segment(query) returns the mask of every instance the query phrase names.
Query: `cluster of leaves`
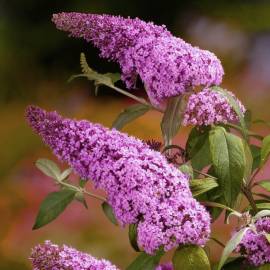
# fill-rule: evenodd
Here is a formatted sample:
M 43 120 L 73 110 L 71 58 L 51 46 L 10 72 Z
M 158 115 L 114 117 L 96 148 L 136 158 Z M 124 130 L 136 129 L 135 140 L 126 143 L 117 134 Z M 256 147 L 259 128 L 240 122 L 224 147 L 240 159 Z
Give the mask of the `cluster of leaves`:
M 253 121 L 249 110 L 243 115 L 236 100 L 225 90 L 219 87 L 212 87 L 212 91 L 216 91 L 225 97 L 240 119 L 238 124 L 226 124 L 201 127 L 194 127 L 189 134 L 185 148 L 172 144 L 172 140 L 179 131 L 189 94 L 179 97 L 169 98 L 165 111 L 155 107 L 146 100 L 135 96 L 115 85 L 119 78 L 119 74 L 106 73 L 100 74 L 90 68 L 83 53 L 81 59 L 82 74 L 72 76 L 71 80 L 77 77 L 85 77 L 94 82 L 96 88 L 95 92 L 98 93 L 97 89 L 101 84 L 109 87 L 139 102 L 123 110 L 111 126 L 119 130 L 132 121 L 151 110 L 156 110 L 162 113 L 161 128 L 164 141 L 161 152 L 165 154 L 181 150 L 180 160 L 173 159 L 173 163 L 181 170 L 190 176 L 190 187 L 194 197 L 209 209 L 213 222 L 225 211 L 225 222 L 229 223 L 231 216 L 236 216 L 244 224 L 233 236 L 225 246 L 220 260 L 217 265 L 211 265 L 205 249 L 192 245 L 180 246 L 176 249 L 172 259 L 175 270 L 182 269 L 197 269 L 201 270 L 218 269 L 235 269 L 241 267 L 243 261 L 243 257 L 229 257 L 243 238 L 247 230 L 253 229 L 257 219 L 266 216 L 270 216 L 270 196 L 266 193 L 257 193 L 253 190 L 258 185 L 266 191 L 270 193 L 270 180 L 259 180 L 255 178 L 267 161 L 270 154 L 270 135 L 265 137 L 259 135 L 249 130 L 252 124 L 265 123 L 261 120 Z M 107 203 L 106 199 L 91 193 L 84 188 L 86 181 L 80 180 L 77 186 L 69 182 L 70 169 L 61 172 L 57 165 L 50 160 L 41 159 L 35 164 L 43 173 L 52 178 L 59 186 L 59 191 L 49 194 L 42 204 L 33 229 L 37 229 L 47 224 L 56 218 L 74 200 L 79 201 L 87 208 L 84 196 L 88 195 L 101 200 L 104 213 L 113 224 L 117 225 L 111 206 Z M 130 243 L 134 250 L 140 255 L 125 269 L 129 270 L 154 270 L 164 253 L 162 246 L 152 257 L 139 249 L 137 242 L 137 224 L 130 224 L 129 229 L 129 235 Z M 248 204 L 243 208 L 242 197 L 246 197 Z M 257 140 L 257 144 L 251 143 L 251 138 Z M 267 265 L 257 269 L 267 269 Z M 270 236 L 265 234 L 266 238 L 270 240 Z M 218 239 L 210 238 L 219 243 Z
M 117 222 L 114 216 L 111 206 L 107 203 L 105 198 L 91 193 L 85 189 L 86 180 L 80 178 L 78 185 L 74 185 L 70 180 L 69 177 L 72 172 L 71 168 L 66 169 L 62 173 L 57 164 L 50 160 L 46 159 L 38 159 L 36 163 L 36 167 L 47 176 L 53 179 L 55 183 L 59 186 L 59 191 L 53 192 L 48 194 L 41 204 L 35 223 L 32 230 L 38 229 L 46 225 L 57 218 L 66 208 L 71 202 L 75 200 L 83 204 L 83 206 L 87 209 L 89 208 L 85 199 L 85 195 L 88 195 L 102 201 L 102 207 L 103 211 L 108 218 L 111 222 L 117 225 Z

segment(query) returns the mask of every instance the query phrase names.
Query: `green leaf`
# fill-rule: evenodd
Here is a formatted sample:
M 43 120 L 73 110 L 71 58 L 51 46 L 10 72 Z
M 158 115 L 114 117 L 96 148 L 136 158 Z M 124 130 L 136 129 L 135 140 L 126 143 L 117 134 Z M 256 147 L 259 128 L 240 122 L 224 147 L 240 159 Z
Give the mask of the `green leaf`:
M 192 167 L 197 170 L 201 170 L 205 167 L 211 163 L 209 145 L 209 128 L 201 129 L 194 127 L 190 133 L 187 141 L 186 146 L 188 157 L 191 161 Z
M 222 268 L 222 270 L 243 270 L 241 269 L 249 270 L 253 270 L 257 269 L 257 268 L 249 266 L 246 264 L 244 264 L 244 258 L 242 257 L 231 257 L 227 259 L 225 264 Z M 215 267 L 213 270 L 216 269 Z
M 251 110 L 247 109 L 245 113 L 244 114 L 244 120 L 247 128 L 248 130 L 251 126 L 252 120 L 252 114 Z
M 241 258 L 228 258 L 228 261 L 227 259 L 226 263 L 222 269 L 225 270 L 237 270 L 241 269 L 241 268 L 243 265 L 243 258 L 239 257 Z M 229 260 L 230 259 L 232 260 Z
M 252 172 L 257 168 L 260 166 L 261 154 L 261 148 L 255 145 L 250 145 L 250 149 L 253 157 Z
M 102 74 L 98 73 L 89 67 L 84 53 L 81 53 L 80 58 L 81 67 L 83 72 L 87 77 L 90 80 L 96 81 L 95 82 L 96 85 L 102 84 L 107 85 L 111 85 L 115 84 L 113 82 L 114 79 L 112 79 L 111 73 Z
M 223 213 L 223 209 L 228 210 L 228 209 L 221 207 L 208 205 L 208 201 L 207 204 L 207 209 L 209 212 L 211 216 L 211 221 L 212 223 L 219 218 L 222 213 Z M 220 197 L 216 199 L 213 203 L 224 206 L 224 198 Z M 211 191 L 210 192 L 211 194 Z M 211 202 L 212 204 L 212 201 Z M 209 208 L 210 207 L 212 208 Z
M 257 182 L 257 186 L 258 185 L 263 188 L 267 191 L 270 192 L 270 180 L 262 180 L 259 182 Z
M 194 179 L 189 181 L 190 187 L 191 190 L 194 197 L 195 197 L 208 191 L 214 188 L 218 187 L 218 184 L 216 180 L 212 178 L 205 178 L 203 179 Z
M 87 183 L 87 180 L 84 179 L 80 179 L 79 182 L 79 186 L 82 188 L 84 188 Z
M 264 202 L 262 203 L 256 203 L 257 208 L 260 209 L 270 209 L 270 203 Z
M 234 214 L 239 216 L 240 217 L 241 215 L 242 214 L 233 209 L 225 205 L 215 202 L 202 202 L 203 205 L 213 207 L 220 208 L 226 210 L 227 210 L 234 213 Z
M 221 270 L 222 268 L 222 267 L 231 253 L 232 253 L 241 241 L 243 238 L 245 234 L 249 228 L 243 228 L 233 235 L 233 236 L 228 242 L 224 249 L 219 263 L 218 268 L 217 270 Z
M 76 78 L 81 77 L 86 77 L 88 80 L 93 81 L 94 81 L 96 86 L 98 87 L 100 85 L 113 86 L 115 82 L 119 80 L 119 74 L 115 74 L 109 73 L 101 74 L 97 72 L 90 68 L 88 64 L 84 53 L 81 53 L 80 60 L 82 71 L 84 73 L 80 74 L 71 76 L 69 80 L 70 81 Z
M 228 100 L 228 102 L 232 108 L 233 108 L 237 115 L 239 119 L 240 124 L 242 129 L 241 131 L 246 141 L 247 141 L 248 137 L 248 135 L 247 137 L 248 132 L 245 121 L 244 116 L 238 103 L 235 97 L 234 97 L 225 89 L 220 88 L 222 87 L 217 86 L 213 86 L 212 89 L 213 90 L 219 93 Z
M 112 207 L 106 202 L 103 202 L 102 204 L 102 208 L 104 213 L 109 220 L 115 225 L 118 225 L 117 221 L 114 214 Z
M 251 123 L 258 124 L 263 124 L 269 127 L 270 127 L 270 122 L 268 122 L 264 120 L 258 119 L 255 120 Z
M 121 74 L 119 73 L 105 73 L 104 76 L 108 77 L 112 80 L 111 81 L 113 84 L 117 82 L 118 80 L 119 82 L 121 78 Z
M 125 269 L 128 270 L 154 270 L 159 263 L 159 262 L 161 258 L 164 253 L 164 251 L 160 250 L 153 256 L 149 255 L 143 252 Z
M 38 159 L 35 164 L 37 168 L 41 171 L 46 175 L 56 180 L 59 180 L 61 177 L 61 172 L 59 168 L 56 164 L 56 163 L 48 159 Z
M 265 232 L 263 233 L 268 242 L 269 244 L 270 242 L 270 234 Z
M 263 211 L 259 211 L 253 218 L 254 222 L 255 221 L 261 218 L 266 216 L 270 216 L 270 210 L 261 210 Z
M 260 167 L 261 167 L 266 163 L 270 153 L 270 135 L 267 136 L 263 139 L 261 151 L 261 156 Z
M 129 240 L 131 245 L 135 251 L 140 252 L 140 250 L 137 243 L 137 224 L 130 224 L 129 227 Z
M 42 203 L 39 210 L 35 223 L 33 227 L 33 230 L 38 229 L 45 225 L 49 223 L 59 216 L 71 202 L 74 198 L 76 192 L 72 190 L 66 189 L 64 189 L 58 192 L 53 192 L 48 195 Z
M 235 216 L 239 218 L 243 217 L 242 216 L 242 214 L 239 215 L 239 213 L 234 211 L 235 212 L 230 212 L 227 216 L 226 220 L 226 224 L 227 224 L 231 223 L 228 221 L 230 221 L 230 217 Z
M 183 270 L 181 269 L 190 270 L 195 270 L 193 269 L 200 270 L 211 270 L 210 264 L 207 256 L 205 252 L 201 247 L 193 245 L 186 245 L 178 248 L 175 252 L 172 259 L 174 268 L 174 270 Z
M 243 134 L 243 128 L 240 126 L 236 125 L 232 123 L 227 123 L 226 125 L 222 125 L 229 128 L 232 128 L 238 131 Z M 263 136 L 260 135 L 254 132 L 250 131 L 247 130 L 247 135 L 248 137 L 252 137 L 256 138 L 256 139 L 261 141 L 263 140 Z
M 170 145 L 173 138 L 177 133 L 181 125 L 184 112 L 187 103 L 188 95 L 184 95 L 180 97 L 178 96 L 169 98 L 165 112 L 163 116 L 161 124 L 161 128 L 164 140 L 165 146 Z
M 194 178 L 192 166 L 190 164 L 186 163 L 184 164 L 182 164 L 179 168 L 180 171 L 185 174 L 188 175 L 189 179 L 193 179 Z
M 227 133 L 225 129 L 221 127 L 216 127 L 211 130 L 209 137 L 211 157 L 216 176 L 217 176 L 219 185 L 223 191 L 224 197 L 227 204 L 231 207 L 235 206 L 236 201 L 241 189 L 241 185 L 242 185 L 246 167 L 246 161 L 244 145 L 242 140 L 238 137 L 233 134 Z
M 135 104 L 125 109 L 118 115 L 117 119 L 113 122 L 112 127 L 117 129 L 120 130 L 127 124 L 138 118 L 143 115 L 150 110 L 150 107 L 146 105 L 142 104 Z
M 78 192 L 75 194 L 75 198 L 78 202 L 82 203 L 85 208 L 88 209 L 88 206 L 83 193 L 82 192 Z
M 71 173 L 72 172 L 72 168 L 67 168 L 69 169 L 64 170 L 61 174 L 59 179 L 60 181 L 64 181 Z
M 244 173 L 244 179 L 247 184 L 250 180 L 250 177 L 252 173 L 253 161 L 253 157 L 250 146 L 249 145 L 246 141 L 242 140 L 243 145 L 244 149 L 245 159 L 246 161 Z

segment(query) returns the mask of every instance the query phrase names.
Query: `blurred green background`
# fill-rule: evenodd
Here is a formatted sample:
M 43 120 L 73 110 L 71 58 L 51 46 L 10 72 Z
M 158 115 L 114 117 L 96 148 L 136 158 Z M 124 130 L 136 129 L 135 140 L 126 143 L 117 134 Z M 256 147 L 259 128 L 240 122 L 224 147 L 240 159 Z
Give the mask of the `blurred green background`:
M 130 101 L 108 89 L 102 88 L 98 97 L 93 96 L 93 85 L 85 80 L 78 80 L 68 84 L 67 80 L 69 76 L 80 72 L 79 59 L 80 52 L 85 52 L 92 67 L 102 72 L 114 72 L 119 70 L 117 65 L 98 58 L 98 51 L 82 40 L 68 38 L 66 34 L 55 29 L 50 20 L 52 14 L 63 11 L 75 11 L 111 14 L 136 17 L 167 25 L 169 30 L 193 44 L 212 51 L 222 60 L 226 74 L 224 78 L 223 86 L 232 91 L 254 112 L 254 118 L 270 119 L 270 1 L 256 0 L 212 1 L 208 0 L 168 1 L 87 0 L 45 1 L 24 0 L 0 0 L 0 118 L 1 122 L 0 133 L 0 209 L 1 213 L 0 232 L 0 269 L 31 269 L 28 260 L 31 247 L 46 239 L 75 246 L 96 256 L 109 258 L 122 268 L 132 260 L 134 253 L 129 246 L 126 232 L 110 224 L 101 212 L 99 203 L 89 199 L 89 211 L 85 210 L 81 205 L 75 202 L 54 222 L 37 231 L 30 231 L 40 203 L 48 192 L 55 190 L 54 184 L 34 167 L 35 160 L 40 157 L 54 158 L 50 152 L 32 132 L 25 122 L 24 117 L 25 105 L 34 103 L 48 109 L 56 109 L 66 116 L 89 119 L 109 126 L 117 115 Z M 144 139 L 160 138 L 159 122 L 161 116 L 153 111 L 126 127 L 125 131 Z M 221 240 L 225 240 L 229 231 L 228 227 L 219 229 L 223 233 L 217 233 Z M 185 143 L 187 128 L 177 139 L 181 145 Z M 210 255 L 215 259 L 221 250 L 215 245 L 215 252 Z

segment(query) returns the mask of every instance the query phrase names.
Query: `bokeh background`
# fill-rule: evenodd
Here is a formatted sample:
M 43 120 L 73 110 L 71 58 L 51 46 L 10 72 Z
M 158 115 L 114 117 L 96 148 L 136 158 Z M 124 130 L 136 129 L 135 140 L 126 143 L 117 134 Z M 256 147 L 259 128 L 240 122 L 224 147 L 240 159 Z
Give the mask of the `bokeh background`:
M 132 102 L 106 88 L 101 88 L 98 96 L 94 97 L 92 84 L 84 80 L 77 80 L 71 83 L 67 83 L 69 76 L 80 72 L 79 59 L 80 52 L 85 52 L 91 66 L 101 72 L 118 72 L 118 66 L 98 58 L 98 51 L 82 40 L 68 38 L 66 34 L 55 29 L 50 20 L 53 13 L 64 11 L 76 11 L 96 13 L 107 13 L 140 18 L 153 21 L 158 24 L 165 24 L 175 35 L 183 38 L 193 44 L 212 51 L 222 60 L 226 73 L 222 86 L 233 91 L 254 114 L 254 118 L 270 119 L 270 0 L 256 0 L 213 1 L 207 0 L 171 1 L 133 0 L 67 0 L 63 1 L 7 0 L 0 0 L 0 170 L 0 269 L 31 269 L 28 259 L 31 247 L 47 238 L 56 242 L 69 244 L 98 256 L 110 259 L 122 268 L 132 260 L 134 253 L 129 246 L 126 231 L 110 224 L 101 212 L 99 202 L 88 200 L 89 210 L 85 210 L 79 203 L 74 202 L 56 221 L 37 231 L 31 230 L 39 205 L 47 193 L 56 189 L 52 182 L 35 168 L 34 163 L 37 158 L 42 157 L 54 159 L 51 153 L 25 123 L 24 112 L 26 105 L 34 103 L 48 109 L 56 109 L 66 116 L 89 119 L 110 126 L 113 120 L 122 109 Z M 160 139 L 159 121 L 160 114 L 151 112 L 126 127 L 125 131 L 144 139 Z M 229 234 L 229 229 L 220 228 L 215 234 L 224 241 Z M 184 145 L 188 129 L 184 129 L 182 135 L 177 138 L 178 143 Z M 214 246 L 216 251 L 210 255 L 215 259 L 221 250 L 218 246 Z M 264 133 L 270 132 L 259 126 L 256 129 Z

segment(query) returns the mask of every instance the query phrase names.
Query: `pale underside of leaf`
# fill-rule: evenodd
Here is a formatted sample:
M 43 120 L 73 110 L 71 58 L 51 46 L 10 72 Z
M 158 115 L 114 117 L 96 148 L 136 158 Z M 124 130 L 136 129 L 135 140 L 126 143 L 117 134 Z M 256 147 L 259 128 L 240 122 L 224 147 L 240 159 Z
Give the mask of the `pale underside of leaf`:
M 143 115 L 150 110 L 150 107 L 146 105 L 142 104 L 135 104 L 123 110 L 118 116 L 115 120 L 112 125 L 112 127 L 117 129 L 120 130 L 127 124 L 138 118 Z

